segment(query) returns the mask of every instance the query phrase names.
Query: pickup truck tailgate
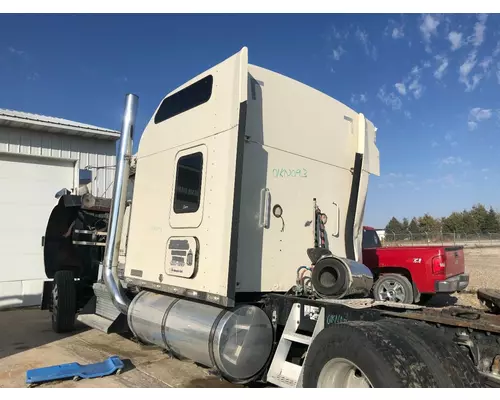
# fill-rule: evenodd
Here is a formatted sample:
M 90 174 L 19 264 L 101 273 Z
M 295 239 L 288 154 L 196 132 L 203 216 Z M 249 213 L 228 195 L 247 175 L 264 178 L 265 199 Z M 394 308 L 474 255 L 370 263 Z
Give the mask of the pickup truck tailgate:
M 444 252 L 445 250 L 445 269 L 446 277 L 450 277 L 461 274 L 465 273 L 465 264 L 463 247 L 459 246 L 453 247 L 445 247 Z

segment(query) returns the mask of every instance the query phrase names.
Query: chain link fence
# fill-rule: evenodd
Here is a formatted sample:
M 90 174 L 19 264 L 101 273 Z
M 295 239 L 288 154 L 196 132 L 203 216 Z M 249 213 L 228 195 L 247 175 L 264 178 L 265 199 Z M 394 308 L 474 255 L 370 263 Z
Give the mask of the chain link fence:
M 435 232 L 411 233 L 413 232 L 401 233 L 396 233 L 388 231 L 385 231 L 385 236 L 381 238 L 383 246 L 415 246 L 438 245 L 456 245 L 482 247 L 492 246 L 496 246 L 500 247 L 500 232 L 487 232 L 475 233 L 455 232 L 451 233 Z

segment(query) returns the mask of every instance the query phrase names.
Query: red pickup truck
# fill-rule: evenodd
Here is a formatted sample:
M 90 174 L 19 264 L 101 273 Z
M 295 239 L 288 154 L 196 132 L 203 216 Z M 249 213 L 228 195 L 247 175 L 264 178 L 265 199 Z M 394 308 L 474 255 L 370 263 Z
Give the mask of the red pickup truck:
M 365 226 L 363 230 L 363 263 L 372 270 L 375 280 L 373 288 L 373 295 L 376 300 L 387 300 L 406 303 L 424 303 L 437 293 L 452 293 L 462 291 L 469 285 L 469 275 L 465 273 L 464 251 L 462 246 L 404 246 L 382 247 L 379 237 L 375 229 Z

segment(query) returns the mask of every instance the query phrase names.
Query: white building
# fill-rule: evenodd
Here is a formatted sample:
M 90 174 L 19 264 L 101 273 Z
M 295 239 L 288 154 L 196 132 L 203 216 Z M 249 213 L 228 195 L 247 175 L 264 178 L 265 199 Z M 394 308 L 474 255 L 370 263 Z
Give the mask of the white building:
M 385 239 L 386 233 L 384 229 L 377 229 L 376 231 L 378 235 L 380 240 L 383 241 Z
M 8 110 L 0 109 L 0 245 L 0 308 L 39 305 L 45 276 L 43 256 L 42 239 L 50 213 L 57 203 L 55 193 L 64 188 L 72 189 L 78 186 L 80 179 L 92 179 L 92 194 L 103 197 L 111 197 L 116 153 L 116 142 L 119 137 L 119 132 L 62 119 Z

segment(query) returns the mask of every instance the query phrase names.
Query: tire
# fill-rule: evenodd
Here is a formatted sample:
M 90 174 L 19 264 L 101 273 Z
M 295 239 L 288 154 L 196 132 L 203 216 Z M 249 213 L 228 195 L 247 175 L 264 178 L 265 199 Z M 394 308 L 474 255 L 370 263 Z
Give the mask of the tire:
M 410 304 L 414 303 L 413 287 L 409 280 L 405 276 L 398 274 L 381 274 L 373 286 L 373 295 L 375 300 L 382 301 L 388 300 Z M 392 290 L 395 294 L 390 295 L 389 292 Z
M 72 271 L 57 271 L 54 276 L 52 295 L 52 329 L 57 333 L 69 332 L 73 330 L 75 322 L 76 312 L 76 288 L 74 279 L 74 275 Z
M 453 369 L 453 366 L 443 366 L 443 361 L 429 352 L 421 356 L 422 345 L 416 346 L 414 338 L 409 340 L 391 325 L 378 322 L 355 321 L 335 325 L 320 332 L 316 337 L 310 347 L 304 364 L 303 383 L 304 388 L 327 387 L 359 387 L 388 388 L 430 388 L 463 387 L 469 384 L 466 377 L 453 379 L 444 372 Z M 357 368 L 357 372 L 351 374 L 350 386 L 339 381 L 330 383 L 325 380 L 325 372 L 332 369 L 331 364 L 340 360 L 345 360 Z M 361 376 L 367 380 L 365 386 L 358 384 L 364 382 Z M 477 379 L 473 378 L 472 387 L 477 383 Z
M 335 325 L 320 332 L 316 337 L 310 347 L 304 365 L 303 384 L 304 388 L 329 387 L 327 383 L 320 381 L 321 374 L 328 368 L 328 363 L 336 359 L 344 359 L 356 365 L 369 382 L 369 387 L 378 388 L 396 388 L 437 387 L 437 382 L 430 372 L 420 360 L 414 350 L 408 344 L 403 337 L 392 335 L 390 331 L 373 322 L 356 321 Z M 350 387 L 339 383 L 330 385 L 330 387 Z
M 484 387 L 483 379 L 474 365 L 472 361 L 449 336 L 445 336 L 444 330 L 424 323 L 410 320 L 387 319 L 383 321 L 379 322 L 396 334 L 406 336 L 407 341 L 419 352 L 420 356 L 433 372 L 434 376 L 444 377 L 448 377 L 449 381 L 446 387 L 461 388 L 477 388 Z

